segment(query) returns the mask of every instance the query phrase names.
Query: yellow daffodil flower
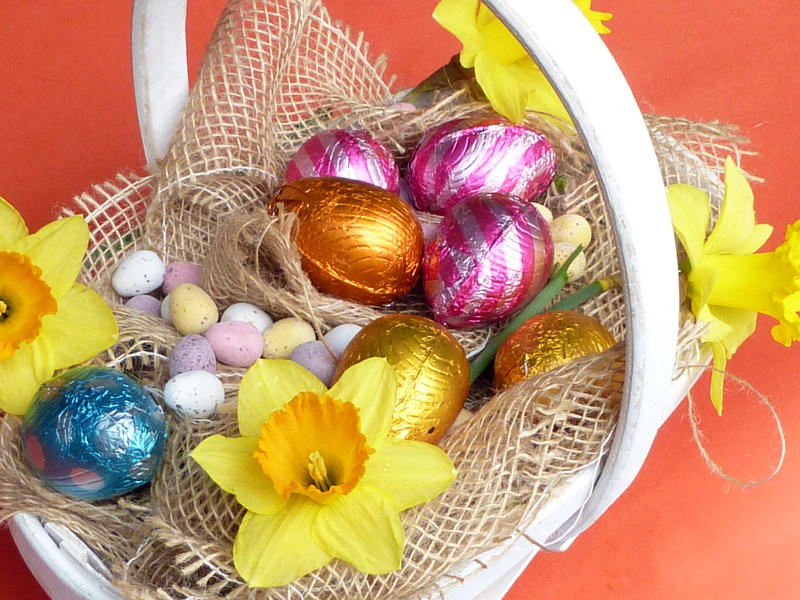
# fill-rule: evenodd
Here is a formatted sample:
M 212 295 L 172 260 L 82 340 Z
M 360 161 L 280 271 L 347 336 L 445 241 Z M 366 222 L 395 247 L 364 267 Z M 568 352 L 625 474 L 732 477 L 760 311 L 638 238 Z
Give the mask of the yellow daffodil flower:
M 347 369 L 329 391 L 315 376 L 294 362 L 283 360 L 260 360 L 248 370 L 241 382 L 238 399 L 239 437 L 209 436 L 190 454 L 222 489 L 236 496 L 237 501 L 247 509 L 234 542 L 233 555 L 236 569 L 252 588 L 284 585 L 338 558 L 369 574 L 382 574 L 400 567 L 405 538 L 398 512 L 438 496 L 455 478 L 453 464 L 442 450 L 427 443 L 388 438 L 397 392 L 396 373 L 384 358 L 370 358 Z
M 52 377 L 55 371 L 87 360 L 111 345 L 118 337 L 117 323 L 110 309 L 96 292 L 75 282 L 88 244 L 89 229 L 82 217 L 74 216 L 49 223 L 30 236 L 22 216 L 7 202 L 0 197 L 0 409 L 8 413 L 24 415 L 39 385 Z
M 524 122 L 526 110 L 533 110 L 552 115 L 566 122 L 572 123 L 565 108 L 545 76 L 516 39 L 480 0 L 440 0 L 432 15 L 443 27 L 455 35 L 464 44 L 459 58 L 463 67 L 474 68 L 475 76 L 484 93 L 496 112 L 517 123 Z M 609 33 L 603 22 L 611 18 L 610 14 L 591 10 L 591 0 L 574 0 L 576 4 L 598 33 Z
M 756 223 L 753 207 L 753 193 L 745 177 L 729 156 L 725 164 L 725 191 L 718 220 L 710 234 L 706 237 L 710 216 L 710 201 L 705 192 L 689 185 L 680 184 L 668 186 L 668 197 L 674 230 L 687 255 L 687 260 L 681 266 L 687 277 L 687 296 L 697 320 L 707 323 L 709 328 L 702 340 L 711 345 L 714 369 L 711 384 L 711 400 L 721 415 L 724 370 L 728 359 L 755 330 L 757 314 L 762 313 L 779 320 L 772 330 L 773 339 L 787 346 L 800 338 L 800 318 L 797 313 L 800 308 L 800 220 L 788 227 L 785 241 L 773 252 L 755 253 L 771 235 L 772 226 Z

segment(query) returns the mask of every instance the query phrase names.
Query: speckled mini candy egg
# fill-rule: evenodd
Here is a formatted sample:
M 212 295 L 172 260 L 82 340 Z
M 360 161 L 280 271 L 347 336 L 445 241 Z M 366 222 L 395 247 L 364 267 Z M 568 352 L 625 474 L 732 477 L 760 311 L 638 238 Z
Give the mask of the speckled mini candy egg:
M 531 203 L 537 210 L 542 216 L 549 226 L 550 226 L 554 218 L 552 212 L 548 207 L 543 204 L 539 203 Z
M 125 302 L 125 306 L 134 310 L 147 313 L 156 316 L 160 316 L 161 301 L 153 296 L 144 294 L 145 295 L 137 295 L 130 298 Z
M 347 346 L 353 338 L 363 327 L 355 324 L 341 324 L 328 331 L 323 337 L 324 340 L 330 350 L 337 358 L 341 356 Z
M 554 218 L 550 226 L 552 238 L 554 243 L 565 242 L 570 243 L 576 246 L 581 245 L 584 249 L 588 246 L 592 238 L 592 233 L 590 224 L 585 218 L 580 215 L 572 213 L 567 213 Z
M 271 358 L 288 359 L 293 349 L 302 343 L 315 340 L 316 336 L 314 328 L 307 322 L 299 318 L 289 317 L 276 321 L 265 330 L 262 335 L 263 348 L 262 353 L 262 358 Z
M 395 193 L 400 192 L 399 171 L 393 155 L 389 148 L 369 133 L 362 131 L 335 129 L 317 133 L 304 142 L 287 165 L 286 181 L 294 181 L 302 178 L 315 177 L 338 177 L 368 183 Z
M 83 500 L 102 500 L 126 493 L 149 482 L 155 473 L 161 460 L 167 438 L 165 415 L 146 388 L 124 373 L 100 366 L 83 366 L 71 369 L 44 383 L 39 389 L 22 423 L 21 438 L 23 452 L 34 473 L 55 490 Z
M 408 190 L 417 208 L 424 211 L 441 214 L 465 198 L 484 193 L 506 193 L 530 201 L 542 195 L 547 189 L 555 174 L 556 156 L 551 144 L 541 133 L 523 125 L 516 125 L 498 118 L 475 117 L 450 121 L 428 130 L 412 152 L 406 175 Z
M 549 229 L 543 217 L 531 204 L 503 194 L 486 194 L 462 200 L 445 214 L 437 232 L 427 249 L 423 261 L 423 282 L 425 294 L 437 321 L 451 328 L 467 328 L 491 324 L 509 316 L 532 299 L 548 281 L 552 264 L 553 250 Z
M 251 303 L 239 302 L 231 305 L 224 311 L 220 320 L 221 322 L 232 321 L 246 322 L 252 324 L 261 333 L 273 323 L 273 319 L 264 311 Z
M 216 374 L 216 360 L 214 350 L 211 344 L 204 336 L 197 334 L 190 334 L 180 339 L 171 352 L 169 360 L 169 373 L 171 378 L 185 371 L 201 370 Z
M 147 294 L 156 290 L 162 285 L 165 275 L 165 266 L 160 256 L 151 250 L 141 250 L 128 255 L 120 262 L 112 276 L 112 287 L 120 296 L 127 297 L 143 294 Z
M 166 267 L 164 280 L 162 286 L 162 292 L 166 295 L 170 293 L 178 285 L 182 283 L 190 283 L 199 286 L 201 282 L 202 269 L 198 264 L 191 262 L 181 261 L 177 261 L 168 264 Z
M 203 334 L 210 344 L 218 361 L 226 365 L 243 368 L 251 366 L 261 356 L 263 349 L 263 341 L 261 332 L 252 324 L 238 321 L 228 321 L 213 324 Z
M 567 242 L 554 243 L 553 265 L 551 269 L 551 273 L 553 272 L 569 258 L 576 249 L 577 245 Z M 582 250 L 573 260 L 567 270 L 567 281 L 575 281 L 580 278 L 585 274 L 587 262 L 585 254 Z
M 308 370 L 327 386 L 331 385 L 332 379 L 337 367 L 338 360 L 331 352 L 322 341 L 315 340 L 300 344 L 293 349 L 288 359 L 299 364 Z
M 213 324 L 218 321 L 219 314 L 215 302 L 202 288 L 190 283 L 181 283 L 169 293 L 169 314 L 176 329 L 183 335 L 194 333 L 202 334 Z
M 164 402 L 172 409 L 180 415 L 195 418 L 204 418 L 213 415 L 219 405 L 223 403 L 225 394 L 223 384 L 217 376 L 204 370 L 182 372 L 168 380 L 164 388 Z

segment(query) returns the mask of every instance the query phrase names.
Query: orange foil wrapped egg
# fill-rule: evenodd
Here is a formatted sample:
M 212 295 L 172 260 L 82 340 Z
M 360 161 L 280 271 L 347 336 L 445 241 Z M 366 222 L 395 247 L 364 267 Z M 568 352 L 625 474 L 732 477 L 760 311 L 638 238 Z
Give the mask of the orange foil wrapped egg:
M 271 203 L 281 203 L 297 215 L 298 225 L 295 243 L 302 257 L 302 265 L 312 283 L 321 291 L 340 298 L 370 305 L 384 305 L 407 294 L 414 286 L 419 276 L 424 246 L 421 226 L 413 210 L 395 194 L 367 183 L 331 177 L 299 179 L 283 185 Z
M 539 314 L 529 319 L 508 337 L 500 346 L 495 357 L 494 366 L 494 384 L 496 389 L 503 389 L 526 378 L 546 372 L 581 357 L 606 350 L 617 343 L 611 333 L 596 319 L 574 311 L 551 311 Z
M 334 381 L 350 366 L 367 358 L 378 356 L 386 358 L 396 371 L 398 384 L 398 399 L 393 415 L 393 423 L 389 434 L 398 438 L 436 443 L 454 423 L 465 402 L 469 387 L 469 365 L 462 347 L 444 327 L 427 318 L 408 314 L 394 314 L 378 318 L 363 328 L 353 339 L 344 351 L 334 376 Z

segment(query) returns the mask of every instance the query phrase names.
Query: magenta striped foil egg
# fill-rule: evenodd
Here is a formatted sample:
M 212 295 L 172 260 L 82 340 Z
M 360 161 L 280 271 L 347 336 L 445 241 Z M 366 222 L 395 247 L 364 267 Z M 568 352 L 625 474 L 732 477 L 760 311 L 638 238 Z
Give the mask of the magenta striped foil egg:
M 286 178 L 287 182 L 310 177 L 337 177 L 369 183 L 397 194 L 400 189 L 399 169 L 389 148 L 368 133 L 361 131 L 337 130 L 327 130 L 314 135 L 305 141 L 287 165 Z
M 451 328 L 467 328 L 487 325 L 506 318 L 532 300 L 548 280 L 553 260 L 553 243 L 547 222 L 531 204 L 505 194 L 485 194 L 464 199 L 445 214 L 423 258 L 423 282 L 426 297 L 437 321 Z
M 526 200 L 532 200 L 545 193 L 555 174 L 556 156 L 551 144 L 541 133 L 522 125 L 515 125 L 501 119 L 493 117 L 460 119 L 447 122 L 426 132 L 412 153 L 406 176 L 409 193 L 419 210 L 440 214 L 464 198 L 484 193 L 505 193 Z

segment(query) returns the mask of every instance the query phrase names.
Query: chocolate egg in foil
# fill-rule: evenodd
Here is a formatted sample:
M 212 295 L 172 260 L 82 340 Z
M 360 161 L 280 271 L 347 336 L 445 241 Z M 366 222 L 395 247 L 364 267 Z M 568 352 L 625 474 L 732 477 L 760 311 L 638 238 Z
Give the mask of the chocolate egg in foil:
M 399 171 L 391 150 L 367 132 L 336 129 L 324 131 L 314 135 L 304 142 L 287 165 L 286 182 L 308 177 L 338 177 L 366 182 L 396 193 L 400 190 Z
M 426 298 L 438 322 L 452 328 L 467 328 L 491 324 L 509 316 L 530 301 L 548 281 L 553 259 L 553 245 L 547 223 L 532 204 L 503 194 L 485 194 L 463 200 L 446 213 L 426 250 L 423 262 L 423 281 Z
M 102 500 L 128 492 L 149 482 L 158 468 L 166 443 L 166 417 L 147 390 L 134 379 L 119 371 L 99 366 L 83 366 L 73 368 L 44 383 L 36 393 L 33 403 L 24 417 L 21 432 L 22 449 L 31 468 L 48 486 L 62 493 L 85 500 Z
M 556 156 L 551 144 L 541 133 L 522 125 L 515 125 L 497 118 L 469 118 L 450 121 L 426 132 L 412 153 L 406 175 L 409 194 L 419 210 L 440 214 L 464 198 L 484 193 L 506 193 L 525 200 L 533 200 L 546 191 L 555 174 Z
M 364 327 L 347 346 L 337 368 L 334 381 L 350 366 L 367 358 L 378 356 L 386 358 L 395 370 L 398 382 L 398 399 L 393 415 L 393 423 L 389 434 L 399 438 L 436 443 L 454 423 L 465 402 L 469 387 L 469 366 L 463 348 L 444 327 L 427 318 L 409 314 L 394 314 L 378 318 Z
M 306 178 L 284 184 L 272 202 L 282 204 L 297 215 L 298 224 L 295 243 L 302 257 L 302 265 L 312 283 L 320 290 L 336 297 L 370 305 L 384 305 L 407 294 L 418 280 L 423 250 L 423 236 L 420 224 L 413 210 L 395 194 L 366 183 L 337 178 Z
M 611 333 L 595 318 L 573 311 L 553 311 L 541 313 L 529 319 L 507 338 L 499 348 L 494 360 L 494 384 L 497 389 L 503 389 L 523 379 L 546 372 L 581 357 L 606 350 L 617 343 Z

